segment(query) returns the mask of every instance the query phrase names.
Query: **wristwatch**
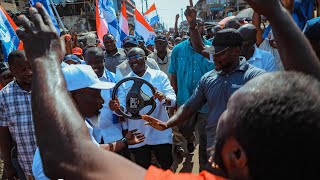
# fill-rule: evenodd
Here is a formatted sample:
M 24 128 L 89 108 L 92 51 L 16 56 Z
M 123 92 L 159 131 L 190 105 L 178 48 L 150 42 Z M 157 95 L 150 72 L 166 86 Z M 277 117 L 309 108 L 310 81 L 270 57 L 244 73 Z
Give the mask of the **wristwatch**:
M 126 145 L 128 145 L 128 141 L 125 137 L 120 140 Z

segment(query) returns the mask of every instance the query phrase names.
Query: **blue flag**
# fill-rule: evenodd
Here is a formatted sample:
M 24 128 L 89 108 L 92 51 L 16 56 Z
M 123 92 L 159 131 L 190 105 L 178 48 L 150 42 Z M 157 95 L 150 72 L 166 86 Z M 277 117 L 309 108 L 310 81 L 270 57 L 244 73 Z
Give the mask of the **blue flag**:
M 33 6 L 35 6 L 35 4 L 39 2 L 40 3 L 42 4 L 47 11 L 49 15 L 50 16 L 53 23 L 56 28 L 57 31 L 60 36 L 60 28 L 54 15 L 51 7 L 50 6 L 49 0 L 30 0 L 30 4 Z
M 10 52 L 17 49 L 18 46 L 20 41 L 16 34 L 14 29 L 11 25 L 9 21 L 6 17 L 4 13 L 0 7 L 0 40 L 2 44 L 2 51 L 4 54 L 5 61 L 7 61 L 7 58 Z
M 112 0 L 98 0 L 99 15 L 100 21 L 105 22 L 108 24 L 108 28 L 109 32 L 110 33 L 114 36 L 117 42 L 117 44 L 116 42 L 117 47 L 121 47 L 121 43 L 119 29 L 119 25 L 117 19 L 117 18 Z

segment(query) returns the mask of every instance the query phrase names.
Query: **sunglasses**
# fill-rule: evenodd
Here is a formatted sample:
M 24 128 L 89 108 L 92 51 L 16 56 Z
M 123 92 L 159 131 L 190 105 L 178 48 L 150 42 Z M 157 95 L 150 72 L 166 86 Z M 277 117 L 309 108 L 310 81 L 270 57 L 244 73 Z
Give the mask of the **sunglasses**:
M 222 54 L 230 48 L 229 46 L 227 47 L 226 48 L 222 50 L 217 53 L 213 53 L 213 55 L 221 55 Z
M 140 60 L 144 59 L 146 56 L 138 54 L 133 56 L 128 56 L 129 61 L 137 59 Z

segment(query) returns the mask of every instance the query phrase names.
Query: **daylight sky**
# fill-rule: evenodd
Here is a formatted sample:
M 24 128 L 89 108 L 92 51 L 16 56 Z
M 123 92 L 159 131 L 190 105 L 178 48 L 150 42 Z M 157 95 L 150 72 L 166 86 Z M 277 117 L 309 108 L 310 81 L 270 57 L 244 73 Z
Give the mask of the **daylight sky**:
M 167 28 L 174 27 L 175 16 L 179 13 L 180 15 L 179 24 L 181 21 L 181 9 L 182 7 L 185 11 L 186 6 L 189 5 L 189 0 L 148 0 L 148 2 L 149 8 L 154 2 L 156 5 L 156 7 L 161 20 L 162 21 L 169 27 Z M 142 8 L 142 4 L 141 0 L 135 0 L 136 5 L 140 12 L 141 12 Z M 198 0 L 193 0 L 194 6 Z M 143 0 L 144 2 L 144 12 L 146 11 L 145 8 L 145 0 Z M 184 19 L 186 18 L 184 17 L 183 17 Z

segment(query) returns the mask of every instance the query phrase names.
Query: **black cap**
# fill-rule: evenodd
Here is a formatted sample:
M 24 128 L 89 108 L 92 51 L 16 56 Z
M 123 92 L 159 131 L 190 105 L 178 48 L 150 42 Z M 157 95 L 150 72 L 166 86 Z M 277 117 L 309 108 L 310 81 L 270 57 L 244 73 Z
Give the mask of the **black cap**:
M 9 65 L 5 62 L 1 62 L 0 65 L 0 75 L 1 75 L 6 72 L 10 72 L 9 67 Z
M 243 39 L 240 34 L 236 29 L 228 28 L 230 29 L 224 29 L 216 33 L 216 34 L 213 40 L 212 45 L 211 47 L 206 47 L 204 51 L 205 52 L 211 54 L 218 54 L 230 47 L 241 47 L 242 45 Z
M 160 34 L 156 36 L 155 41 L 155 42 L 159 40 L 159 41 L 163 41 L 167 42 L 167 39 L 165 35 Z

